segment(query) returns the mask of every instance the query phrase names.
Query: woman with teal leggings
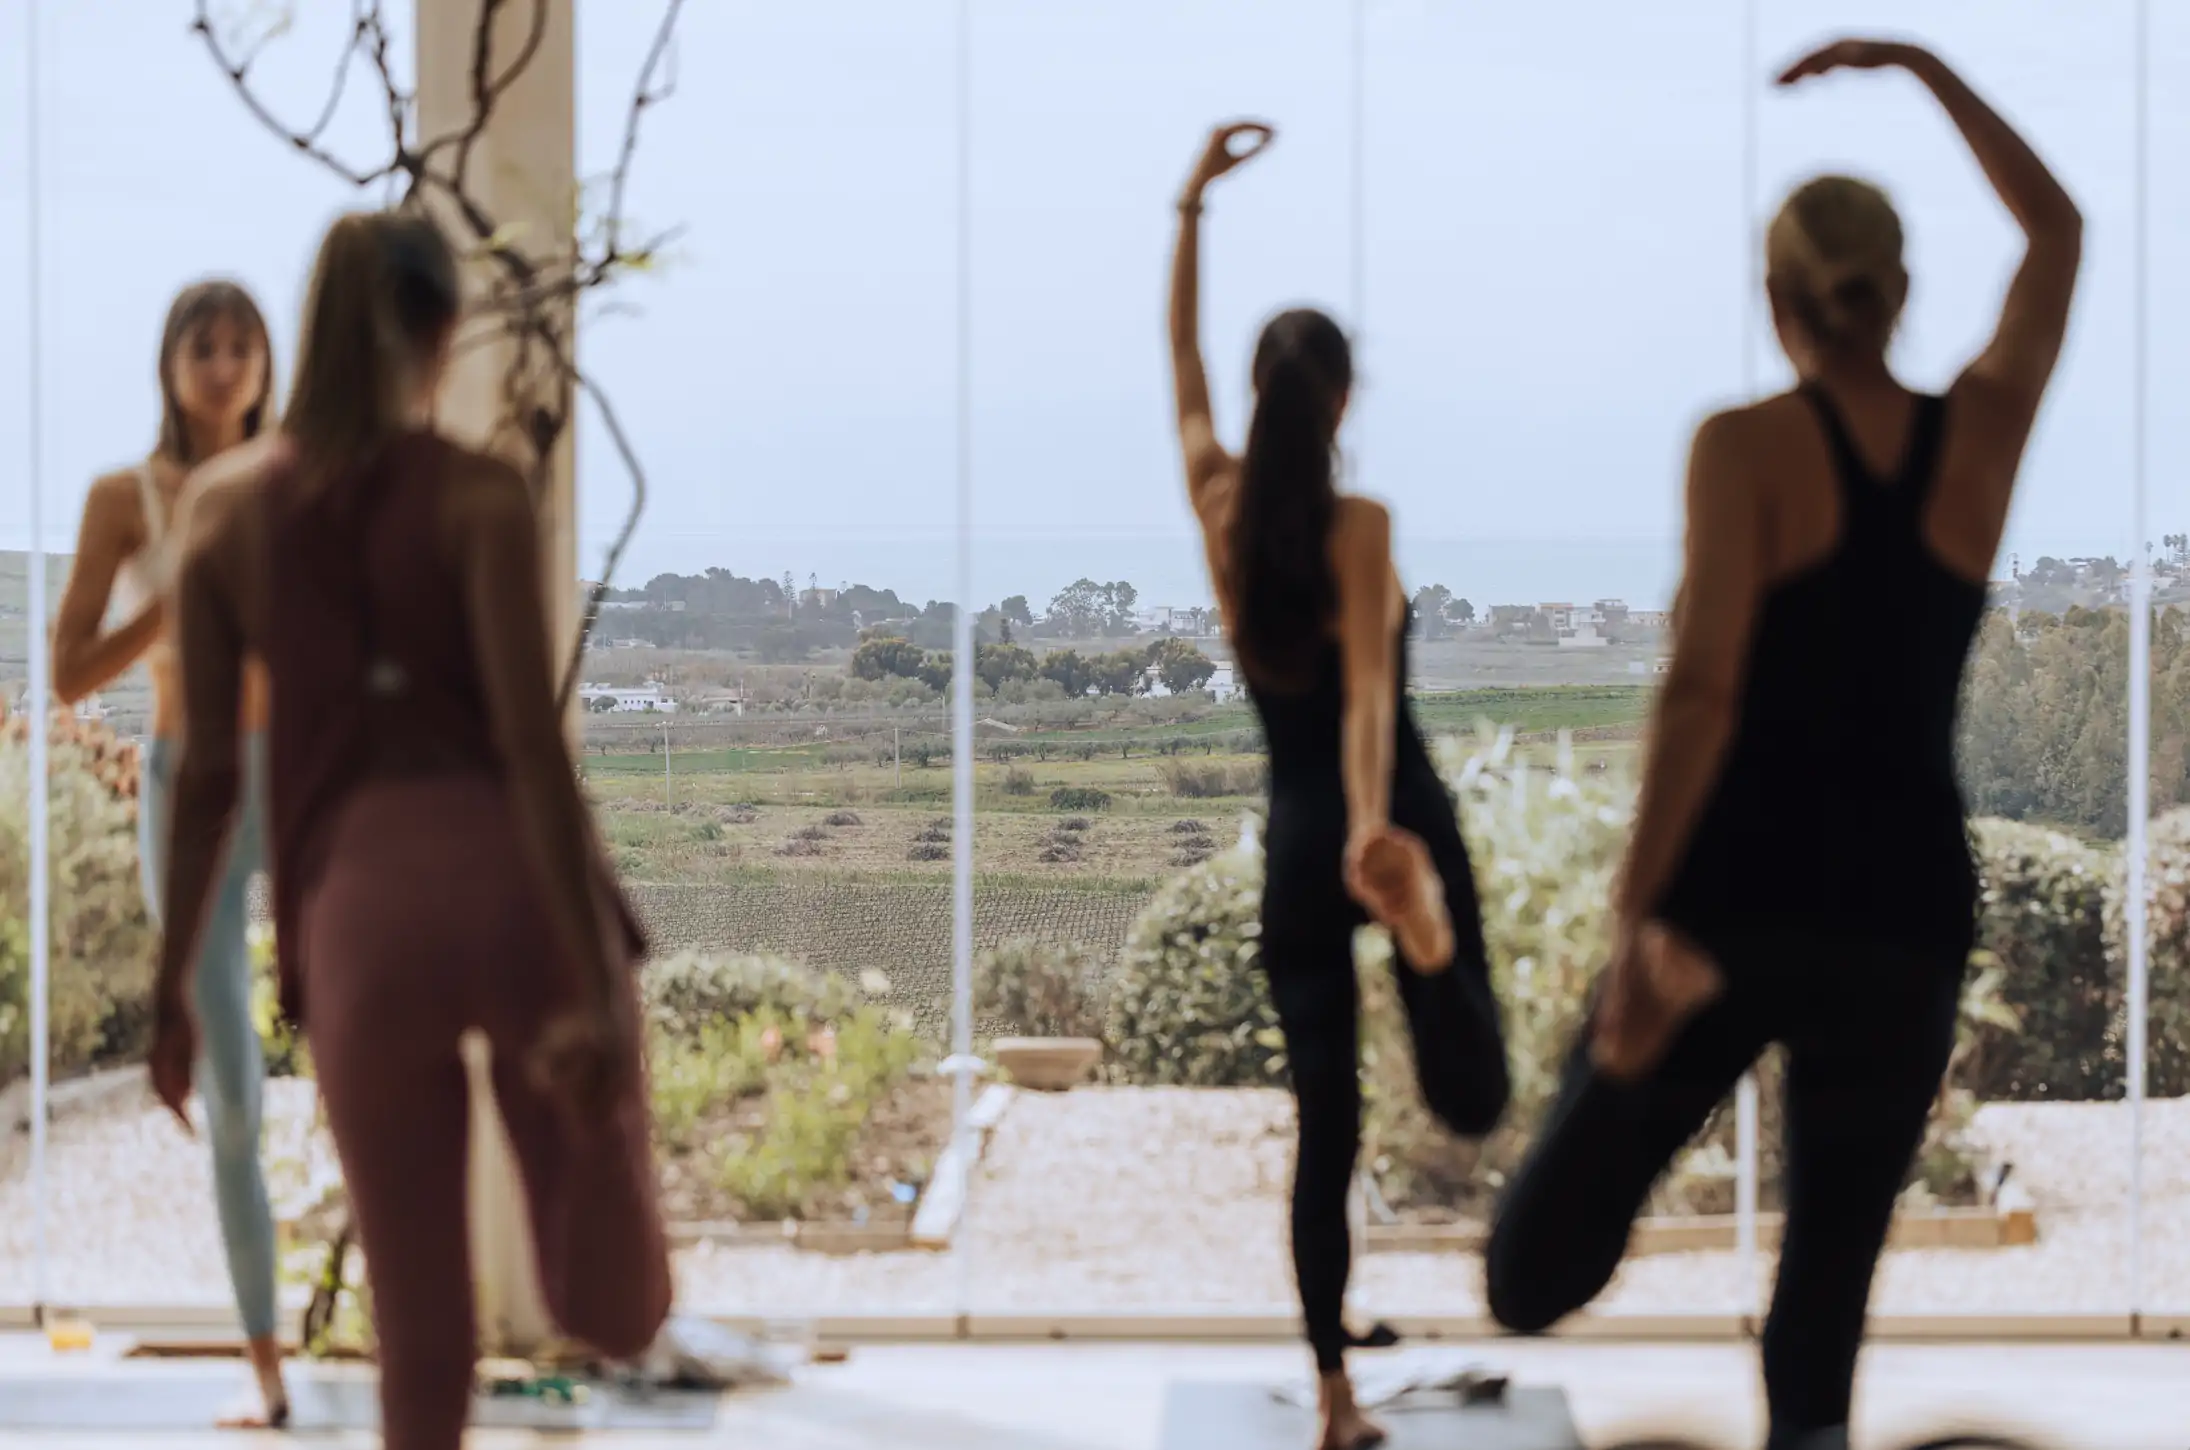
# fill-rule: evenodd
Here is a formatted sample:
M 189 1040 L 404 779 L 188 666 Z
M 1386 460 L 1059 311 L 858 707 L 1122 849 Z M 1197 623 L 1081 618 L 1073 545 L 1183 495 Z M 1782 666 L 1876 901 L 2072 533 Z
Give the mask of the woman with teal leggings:
M 144 463 L 96 479 L 87 496 L 77 550 L 54 630 L 54 688 L 62 703 L 73 706 L 143 660 L 153 686 L 153 720 L 140 768 L 139 845 L 146 904 L 157 921 L 170 854 L 173 770 L 182 728 L 182 694 L 163 601 L 173 560 L 171 526 L 189 470 L 271 425 L 271 359 L 264 319 L 247 293 L 232 283 L 211 280 L 185 289 L 170 310 L 159 355 L 162 421 L 158 446 Z M 193 992 L 203 1038 L 195 1079 L 212 1148 L 215 1194 L 228 1267 L 263 1404 L 223 1422 L 237 1428 L 280 1426 L 288 1416 L 277 1331 L 275 1234 L 260 1160 L 263 1061 L 252 1009 L 252 973 L 247 944 L 247 886 L 262 864 L 263 739 L 268 697 L 262 677 L 254 671 L 242 706 L 252 772 L 241 820 L 201 939 Z

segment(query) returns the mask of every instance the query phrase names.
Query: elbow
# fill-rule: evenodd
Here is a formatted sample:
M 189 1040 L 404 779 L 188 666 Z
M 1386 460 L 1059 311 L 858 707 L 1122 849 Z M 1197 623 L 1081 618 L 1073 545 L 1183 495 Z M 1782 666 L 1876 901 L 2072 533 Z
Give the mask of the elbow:
M 74 650 L 56 643 L 49 683 L 56 701 L 62 707 L 73 708 L 93 692 L 93 687 Z

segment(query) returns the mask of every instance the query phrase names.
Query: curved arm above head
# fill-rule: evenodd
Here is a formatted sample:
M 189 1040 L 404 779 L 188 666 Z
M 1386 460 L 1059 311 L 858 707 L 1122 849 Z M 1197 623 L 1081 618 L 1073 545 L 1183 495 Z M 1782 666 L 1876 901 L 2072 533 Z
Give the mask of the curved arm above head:
M 1972 384 L 1997 398 L 2006 407 L 2000 422 L 2015 425 L 2018 450 L 2057 362 L 2063 343 L 2081 257 L 2082 217 L 2073 200 L 2025 140 L 1941 59 L 1920 46 L 1900 42 L 1853 39 L 1830 44 L 1790 66 L 1778 79 L 1783 86 L 1841 69 L 1901 68 L 1925 85 L 1957 128 L 1986 177 L 2026 237 L 2026 252 L 2010 285 L 1993 338 L 1965 371 L 1959 386 Z
M 1177 420 L 1191 504 L 1205 527 L 1211 522 L 1217 485 L 1233 473 L 1233 460 L 1216 435 L 1199 333 L 1199 223 L 1206 186 L 1266 147 L 1275 135 L 1269 125 L 1241 121 L 1220 127 L 1211 134 L 1178 200 L 1179 224 L 1171 275 L 1169 325 Z M 1244 151 L 1233 151 L 1234 140 L 1245 137 L 1253 143 Z
M 95 481 L 86 499 L 75 554 L 52 628 L 52 688 L 61 705 L 73 706 L 124 673 L 155 644 L 166 622 L 162 599 L 148 599 L 136 615 L 111 632 L 104 628 L 115 580 L 128 553 L 143 534 L 142 507 L 132 474 L 113 474 Z
M 1762 527 L 1756 495 L 1736 469 L 1743 413 L 1725 413 L 1708 418 L 1698 429 L 1692 446 L 1686 490 L 1687 534 L 1683 575 L 1676 601 L 1674 656 L 1652 711 L 1639 804 L 1613 905 L 1624 930 L 1638 927 L 1657 906 L 1718 777 L 1733 735 L 1762 589 Z

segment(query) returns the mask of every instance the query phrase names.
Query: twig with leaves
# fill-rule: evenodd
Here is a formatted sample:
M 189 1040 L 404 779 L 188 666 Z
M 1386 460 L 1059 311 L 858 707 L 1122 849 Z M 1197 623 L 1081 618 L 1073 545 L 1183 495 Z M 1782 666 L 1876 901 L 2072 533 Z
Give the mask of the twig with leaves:
M 567 708 L 603 599 L 646 507 L 645 471 L 607 392 L 577 364 L 576 334 L 581 300 L 631 272 L 648 269 L 675 235 L 674 229 L 626 243 L 625 195 L 646 111 L 674 94 L 674 35 L 684 0 L 667 0 L 633 91 L 604 212 L 587 223 L 578 197 L 573 234 L 538 252 L 521 247 L 523 229 L 496 215 L 474 185 L 473 158 L 499 106 L 539 54 L 555 0 L 480 0 L 470 68 L 470 109 L 461 123 L 433 137 L 420 136 L 415 92 L 400 83 L 391 55 L 391 29 L 381 0 L 351 0 L 351 15 L 325 103 L 311 125 L 300 129 L 280 118 L 251 85 L 252 67 L 291 24 L 286 7 L 261 24 L 215 22 L 209 0 L 196 0 L 194 31 L 254 117 L 292 149 L 358 188 L 385 187 L 394 206 L 430 206 L 459 228 L 459 250 L 489 263 L 487 291 L 469 310 L 477 328 L 468 343 L 506 343 L 509 355 L 494 439 L 522 456 L 538 499 L 545 500 L 556 451 L 570 428 L 579 396 L 590 401 L 631 481 L 632 504 L 587 598 L 558 699 Z M 354 164 L 336 153 L 325 139 L 356 69 L 368 71 L 386 102 L 390 154 L 372 165 Z M 515 3 L 530 3 L 529 17 L 515 53 L 497 69 L 494 56 L 497 25 Z

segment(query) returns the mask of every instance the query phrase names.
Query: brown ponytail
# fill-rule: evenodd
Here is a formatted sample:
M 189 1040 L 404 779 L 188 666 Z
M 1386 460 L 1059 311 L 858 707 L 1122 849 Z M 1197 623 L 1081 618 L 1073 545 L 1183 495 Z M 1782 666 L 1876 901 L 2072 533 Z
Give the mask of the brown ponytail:
M 360 456 L 403 427 L 420 369 L 428 364 L 457 318 L 462 295 L 454 253 L 436 226 L 425 216 L 407 211 L 347 214 L 330 227 L 319 252 L 305 309 L 298 368 L 284 426 L 309 464 L 324 465 Z

